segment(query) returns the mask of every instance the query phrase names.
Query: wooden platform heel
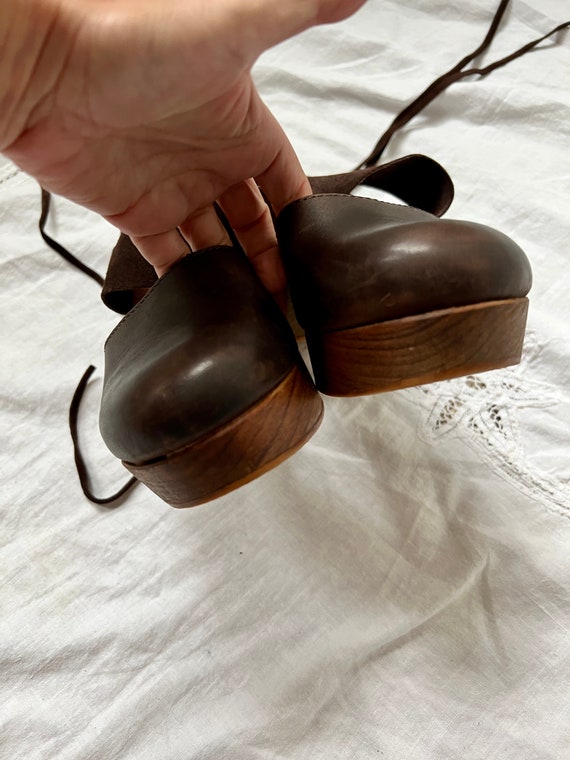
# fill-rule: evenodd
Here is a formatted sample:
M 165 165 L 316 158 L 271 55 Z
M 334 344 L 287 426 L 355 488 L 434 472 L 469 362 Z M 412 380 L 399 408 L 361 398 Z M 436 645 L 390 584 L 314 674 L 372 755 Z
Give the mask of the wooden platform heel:
M 418 209 L 342 194 L 308 196 L 287 206 L 277 220 L 278 234 L 296 316 L 305 331 L 317 388 L 328 395 L 350 396 L 382 392 L 507 366 L 520 361 L 528 306 L 527 296 L 532 280 L 529 262 L 521 249 L 511 239 L 494 229 L 470 222 L 443 220 Z
M 371 325 L 328 333 L 306 336 L 317 386 L 323 393 L 333 396 L 354 396 L 395 390 L 481 372 L 517 364 L 520 360 L 524 339 L 528 302 L 527 298 L 520 298 L 441 310 Z
M 322 401 L 297 350 L 297 343 L 284 316 L 259 282 L 245 255 L 231 247 L 221 246 L 188 255 L 152 286 L 146 296 L 129 312 L 110 335 L 105 346 L 105 374 L 100 415 L 100 430 L 107 446 L 137 478 L 173 507 L 189 507 L 212 500 L 258 477 L 297 451 L 315 432 L 322 418 Z
M 217 498 L 244 485 L 277 466 L 303 446 L 317 430 L 322 419 L 323 405 L 305 368 L 295 366 L 279 384 L 254 405 L 229 422 L 178 451 L 148 463 L 139 465 L 122 462 L 125 467 L 151 490 L 172 506 L 182 508 L 195 506 Z

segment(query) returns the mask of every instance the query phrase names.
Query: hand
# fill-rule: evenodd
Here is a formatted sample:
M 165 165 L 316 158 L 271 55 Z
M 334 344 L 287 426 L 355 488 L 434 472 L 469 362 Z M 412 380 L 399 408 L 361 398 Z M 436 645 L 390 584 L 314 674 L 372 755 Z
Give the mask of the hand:
M 28 6 L 27 22 L 46 30 L 33 72 L 26 80 L 11 113 L 16 135 L 0 128 L 1 150 L 48 189 L 96 211 L 130 236 L 160 276 L 191 247 L 195 249 L 225 242 L 226 236 L 211 204 L 218 200 L 266 287 L 277 296 L 286 288 L 269 209 L 259 191 L 258 184 L 276 214 L 290 201 L 311 193 L 310 185 L 286 136 L 257 93 L 249 71 L 263 50 L 315 24 L 338 20 L 355 11 L 365 0 L 210 0 L 173 0 L 166 5 L 153 0 L 8 0 Z M 11 135 L 5 146 L 1 140 L 7 133 Z M 28 9 L 37 4 L 36 15 Z

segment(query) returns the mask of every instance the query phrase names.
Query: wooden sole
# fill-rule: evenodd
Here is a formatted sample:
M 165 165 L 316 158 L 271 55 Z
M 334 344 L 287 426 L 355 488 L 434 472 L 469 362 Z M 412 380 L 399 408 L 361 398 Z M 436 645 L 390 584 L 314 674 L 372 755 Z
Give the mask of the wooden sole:
M 179 508 L 196 506 L 217 498 L 253 480 L 278 465 L 304 445 L 317 430 L 323 416 L 323 402 L 316 390 L 305 367 L 296 366 L 272 391 L 238 417 L 183 449 L 152 463 L 139 465 L 123 462 L 124 466 L 151 490 L 172 506 Z
M 517 364 L 520 360 L 525 330 L 528 305 L 527 298 L 518 298 L 447 309 L 336 332 L 306 335 L 317 388 L 323 393 L 334 396 L 355 396 L 395 390 Z

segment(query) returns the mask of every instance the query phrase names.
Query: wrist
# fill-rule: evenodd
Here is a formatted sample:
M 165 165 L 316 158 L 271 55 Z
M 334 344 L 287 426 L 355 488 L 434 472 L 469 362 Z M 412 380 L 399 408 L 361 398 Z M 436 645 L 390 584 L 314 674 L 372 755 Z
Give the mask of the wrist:
M 58 0 L 4 0 L 0 13 L 0 48 L 2 52 L 0 59 L 0 151 L 6 151 L 34 121 L 34 115 L 42 102 L 53 92 L 71 45 L 73 36 L 62 10 L 62 3 Z

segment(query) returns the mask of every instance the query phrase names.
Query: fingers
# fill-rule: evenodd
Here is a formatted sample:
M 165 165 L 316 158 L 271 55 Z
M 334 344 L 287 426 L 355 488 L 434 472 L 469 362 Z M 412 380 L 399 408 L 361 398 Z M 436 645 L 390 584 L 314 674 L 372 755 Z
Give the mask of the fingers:
M 280 256 L 274 227 L 270 211 L 256 183 L 252 178 L 233 186 L 220 197 L 219 203 L 236 235 L 252 264 L 258 276 L 266 288 L 279 302 L 283 302 L 286 289 L 286 278 Z
M 188 242 L 193 250 L 198 250 L 208 247 L 222 245 L 231 245 L 231 241 L 228 234 L 222 224 L 213 206 L 210 205 L 199 210 L 193 214 L 180 225 L 180 230 L 185 238 Z
M 190 251 L 189 246 L 178 230 L 175 229 L 170 231 L 154 235 L 144 237 L 136 236 L 131 236 L 131 240 L 143 256 L 154 268 L 159 277 L 165 274 L 175 263 L 186 255 Z
M 317 23 L 322 24 L 338 22 L 350 16 L 363 6 L 366 0 L 317 0 Z
M 237 238 L 246 253 L 263 285 L 284 308 L 286 300 L 286 278 L 280 255 L 271 212 L 256 182 L 251 178 L 233 186 L 223 193 L 218 202 Z M 131 235 L 132 241 L 144 257 L 154 268 L 160 278 L 178 261 L 192 250 L 197 250 L 220 245 L 231 245 L 231 240 L 212 205 L 193 214 L 176 230 L 144 237 Z M 303 196 L 308 194 L 302 183 Z M 270 172 L 268 187 L 272 188 Z M 280 199 L 278 207 L 285 204 Z M 278 192 L 277 198 L 284 196 Z
M 107 217 L 129 235 L 142 254 L 161 276 L 189 250 L 186 240 L 194 250 L 231 243 L 210 202 L 217 196 L 220 205 L 265 287 L 280 302 L 285 302 L 286 280 L 279 253 L 269 205 L 277 215 L 288 203 L 311 194 L 310 184 L 291 145 L 279 124 L 258 97 L 255 104 L 256 121 L 255 140 L 245 141 L 239 163 L 258 175 L 253 179 L 240 180 L 240 169 L 227 173 L 228 184 L 218 181 L 215 193 L 211 179 L 207 184 L 194 181 L 173 183 L 167 190 L 156 188 L 145 195 L 137 204 L 119 216 Z M 196 210 L 195 202 L 201 196 L 207 203 Z M 168 231 L 167 224 L 174 226 Z
M 293 201 L 307 196 L 312 193 L 312 188 L 296 157 L 294 163 L 288 158 L 286 150 L 282 149 L 268 168 L 255 178 L 257 183 L 270 203 L 276 217 L 284 207 Z
M 276 217 L 288 203 L 311 194 L 312 190 L 309 182 L 302 168 L 298 158 L 291 144 L 279 124 L 266 106 L 261 104 L 265 110 L 264 129 L 272 136 L 272 140 L 275 147 L 274 157 L 268 167 L 258 174 L 255 179 L 271 206 Z
M 221 196 L 220 204 L 262 282 L 284 309 L 287 300 L 286 291 L 287 287 L 286 278 L 280 255 L 271 213 L 267 202 L 276 216 L 288 203 L 311 194 L 312 189 L 292 146 L 282 129 L 265 104 L 259 101 L 262 117 L 263 131 L 273 147 L 270 164 L 254 178 L 235 185 Z
M 218 202 L 235 234 L 248 256 L 262 283 L 281 305 L 286 301 L 286 277 L 281 260 L 270 208 L 268 202 L 276 215 L 290 202 L 311 194 L 311 187 L 295 153 L 282 129 L 264 104 L 263 129 L 273 148 L 269 165 L 254 179 L 248 179 L 234 184 L 222 193 Z M 149 236 L 130 236 L 134 243 L 160 276 L 189 251 L 186 241 L 192 249 L 197 250 L 218 245 L 230 245 L 231 241 L 211 204 L 194 212 L 182 222 L 177 230 Z
M 159 277 L 166 273 L 175 263 L 189 253 L 191 249 L 195 250 L 220 245 L 231 245 L 230 239 L 215 211 L 213 205 L 199 210 L 192 215 L 177 229 L 163 233 L 144 237 L 131 235 L 131 240 L 143 256 L 154 268 Z
M 220 197 L 219 203 L 236 235 L 251 261 L 260 279 L 266 288 L 284 309 L 287 299 L 287 286 L 285 273 L 281 259 L 269 204 L 274 214 L 278 215 L 287 204 L 311 194 L 312 189 L 292 146 L 282 129 L 265 104 L 259 101 L 262 114 L 263 133 L 273 146 L 272 159 L 267 167 L 253 179 L 235 184 Z

